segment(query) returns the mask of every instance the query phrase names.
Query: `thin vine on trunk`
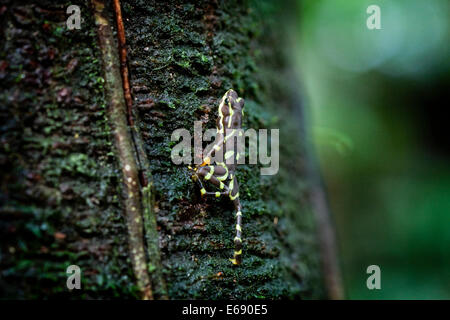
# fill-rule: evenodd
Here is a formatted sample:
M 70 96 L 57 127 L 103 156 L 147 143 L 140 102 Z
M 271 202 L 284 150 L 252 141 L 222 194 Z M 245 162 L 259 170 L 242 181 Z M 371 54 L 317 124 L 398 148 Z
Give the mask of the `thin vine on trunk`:
M 127 221 L 129 239 L 130 253 L 135 275 L 137 280 L 137 285 L 142 294 L 143 299 L 153 299 L 153 295 L 146 260 L 146 254 L 144 246 L 144 230 L 142 218 L 142 207 L 139 180 L 138 168 L 135 157 L 133 153 L 134 147 L 127 123 L 126 114 L 126 108 L 121 75 L 118 67 L 119 65 L 112 30 L 105 11 L 105 5 L 104 1 L 96 0 L 92 1 L 93 6 L 104 71 L 105 85 L 105 91 L 109 105 L 108 110 L 108 114 L 114 137 L 115 144 L 122 174 L 124 189 L 124 204 Z

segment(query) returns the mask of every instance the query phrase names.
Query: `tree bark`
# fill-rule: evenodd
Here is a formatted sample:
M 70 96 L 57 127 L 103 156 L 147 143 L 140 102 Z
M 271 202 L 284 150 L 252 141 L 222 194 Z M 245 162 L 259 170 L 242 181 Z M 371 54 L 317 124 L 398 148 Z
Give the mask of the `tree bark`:
M 321 262 L 321 254 L 314 213 L 316 206 L 310 195 L 317 186 L 309 180 L 307 143 L 303 134 L 305 118 L 299 120 L 292 114 L 302 114 L 298 90 L 288 82 L 292 73 L 285 53 L 286 41 L 282 36 L 281 19 L 290 16 L 280 10 L 274 1 L 262 5 L 257 1 L 155 1 L 123 0 L 114 7 L 112 2 L 95 0 L 92 8 L 89 1 L 39 1 L 1 2 L 0 111 L 0 162 L 2 166 L 0 197 L 0 297 L 129 298 L 183 299 L 328 298 Z M 237 170 L 243 213 L 243 264 L 235 268 L 228 260 L 232 255 L 235 223 L 232 204 L 229 200 L 203 199 L 185 167 L 171 162 L 172 131 L 183 127 L 193 133 L 194 121 L 202 121 L 203 129 L 215 128 L 219 98 L 231 87 L 245 100 L 244 129 L 280 129 L 280 170 L 275 176 L 260 176 L 261 165 L 239 165 Z M 82 269 L 82 290 L 67 290 L 65 269 L 74 263 Z M 71 3 L 81 7 L 82 24 L 80 30 L 68 30 L 66 9 Z

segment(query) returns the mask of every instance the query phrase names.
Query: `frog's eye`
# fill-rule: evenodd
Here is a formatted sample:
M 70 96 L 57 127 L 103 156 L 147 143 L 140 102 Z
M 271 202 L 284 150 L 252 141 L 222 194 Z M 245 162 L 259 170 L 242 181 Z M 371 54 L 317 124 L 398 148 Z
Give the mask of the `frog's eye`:
M 225 100 L 225 104 L 229 104 L 229 99 L 227 97 Z

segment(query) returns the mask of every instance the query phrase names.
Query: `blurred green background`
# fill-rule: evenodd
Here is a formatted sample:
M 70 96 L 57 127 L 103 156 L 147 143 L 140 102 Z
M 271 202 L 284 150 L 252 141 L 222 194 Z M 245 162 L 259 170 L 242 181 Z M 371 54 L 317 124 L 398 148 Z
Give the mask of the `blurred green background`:
M 337 228 L 341 262 L 347 297 L 353 299 L 450 299 L 450 148 L 447 112 L 450 80 L 449 45 L 449 1 L 445 0 L 305 0 L 299 2 L 300 18 L 297 23 L 292 52 L 302 83 L 314 138 L 315 148 L 319 158 Z M 381 267 L 381 290 L 368 290 L 366 286 L 366 267 L 373 264 Z M 381 8 L 381 30 L 370 30 L 366 27 L 367 7 L 374 4 Z

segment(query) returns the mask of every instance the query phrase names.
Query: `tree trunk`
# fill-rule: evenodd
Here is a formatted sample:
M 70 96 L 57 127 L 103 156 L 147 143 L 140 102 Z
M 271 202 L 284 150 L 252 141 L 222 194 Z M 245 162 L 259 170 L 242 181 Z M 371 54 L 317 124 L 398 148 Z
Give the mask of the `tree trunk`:
M 2 1 L 0 5 L 1 37 L 0 75 L 0 163 L 2 167 L 0 197 L 0 298 L 62 297 L 67 298 L 134 298 L 177 299 L 324 298 L 328 296 L 321 265 L 321 252 L 314 214 L 315 207 L 326 211 L 311 194 L 318 188 L 308 177 L 309 156 L 298 93 L 283 49 L 286 44 L 282 35 L 280 17 L 287 17 L 273 2 L 247 1 L 104 1 Z M 228 259 L 232 256 L 235 221 L 232 203 L 227 199 L 201 198 L 199 188 L 190 178 L 188 168 L 171 162 L 172 131 L 183 127 L 193 133 L 194 121 L 202 121 L 203 129 L 215 128 L 219 99 L 231 87 L 245 100 L 244 129 L 280 129 L 280 171 L 274 176 L 260 176 L 261 165 L 239 165 L 237 171 L 243 215 L 243 264 L 234 267 Z M 81 29 L 68 30 L 66 7 L 77 4 L 81 9 Z M 81 270 L 81 289 L 68 290 L 66 267 L 77 264 Z

